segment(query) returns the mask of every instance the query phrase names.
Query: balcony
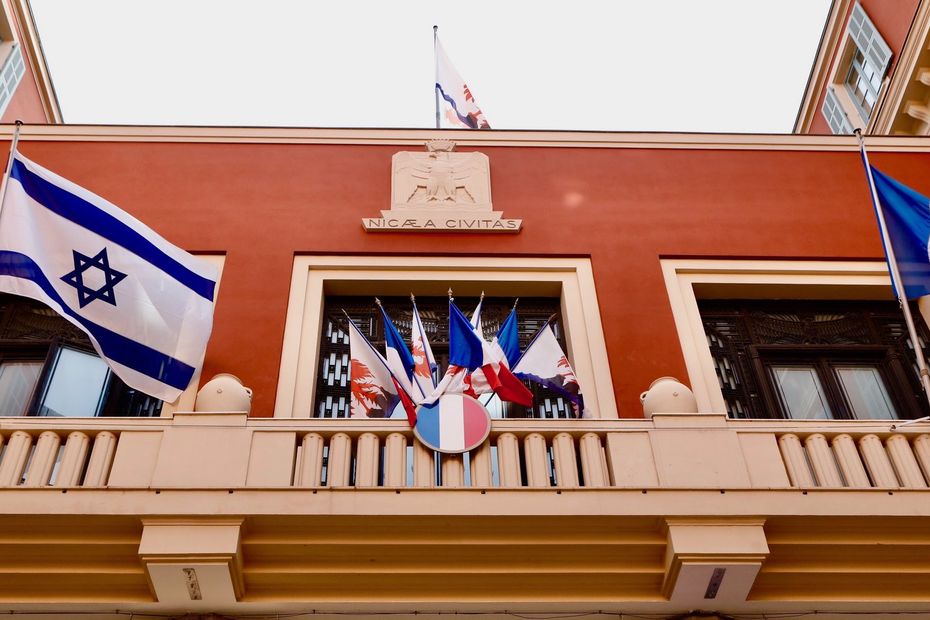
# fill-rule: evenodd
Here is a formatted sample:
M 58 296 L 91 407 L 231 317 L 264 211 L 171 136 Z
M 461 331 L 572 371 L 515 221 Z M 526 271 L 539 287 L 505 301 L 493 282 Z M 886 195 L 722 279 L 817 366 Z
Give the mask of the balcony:
M 0 602 L 11 609 L 52 610 L 79 603 L 97 608 L 160 611 L 201 609 L 260 612 L 288 604 L 299 610 L 516 610 L 601 609 L 661 613 L 698 608 L 756 612 L 784 609 L 859 609 L 863 601 L 895 601 L 895 609 L 925 609 L 930 599 L 930 430 L 926 423 L 896 428 L 889 422 L 737 421 L 715 414 L 658 414 L 650 420 L 496 421 L 487 443 L 467 457 L 432 454 L 415 441 L 405 421 L 284 419 L 249 419 L 243 414 L 175 414 L 174 418 L 137 419 L 0 418 Z

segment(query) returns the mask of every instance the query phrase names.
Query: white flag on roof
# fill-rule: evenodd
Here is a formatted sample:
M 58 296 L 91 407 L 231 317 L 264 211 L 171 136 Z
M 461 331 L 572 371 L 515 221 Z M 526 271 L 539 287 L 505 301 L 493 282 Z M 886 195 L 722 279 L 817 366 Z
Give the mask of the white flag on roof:
M 436 88 L 440 96 L 448 105 L 446 117 L 453 126 L 475 129 L 490 129 L 489 125 L 466 83 L 450 61 L 437 37 L 436 44 Z
M 106 200 L 57 175 L 16 152 L 0 212 L 0 291 L 29 297 L 45 303 L 87 334 L 98 353 L 127 385 L 168 402 L 176 400 L 202 364 L 211 329 L 218 268 L 170 244 L 145 225 Z

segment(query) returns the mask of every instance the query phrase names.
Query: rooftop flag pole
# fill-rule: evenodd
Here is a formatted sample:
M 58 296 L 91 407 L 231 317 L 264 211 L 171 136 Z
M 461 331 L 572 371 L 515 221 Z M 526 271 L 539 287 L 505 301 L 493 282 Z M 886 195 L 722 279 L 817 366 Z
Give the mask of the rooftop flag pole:
M 433 25 L 434 43 L 434 72 L 435 76 L 434 85 L 435 109 L 435 121 L 436 129 L 440 129 L 440 106 L 438 84 L 439 86 L 439 68 L 438 51 L 437 47 L 438 43 L 438 25 Z
M 904 316 L 910 339 L 914 347 L 922 387 L 929 402 L 930 402 L 930 376 L 923 353 L 905 292 L 905 288 L 889 235 L 887 226 L 876 188 L 861 129 L 857 128 L 855 132 L 858 139 L 862 161 L 865 167 L 872 201 L 879 227 L 895 292 Z

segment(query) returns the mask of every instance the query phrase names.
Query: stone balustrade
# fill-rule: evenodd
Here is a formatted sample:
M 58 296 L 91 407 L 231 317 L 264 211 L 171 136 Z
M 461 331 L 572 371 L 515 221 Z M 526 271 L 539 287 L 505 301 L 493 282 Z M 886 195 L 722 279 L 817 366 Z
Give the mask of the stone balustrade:
M 927 489 L 930 478 L 930 434 L 925 423 L 894 430 L 891 422 L 729 420 L 718 414 L 658 414 L 650 420 L 495 420 L 490 438 L 481 447 L 465 455 L 437 455 L 417 442 L 405 421 L 286 419 L 249 419 L 241 414 L 181 414 L 173 418 L 131 419 L 0 418 L 0 487 L 181 488 L 361 488 L 384 487 L 512 489 L 518 488 L 823 489 L 852 488 Z

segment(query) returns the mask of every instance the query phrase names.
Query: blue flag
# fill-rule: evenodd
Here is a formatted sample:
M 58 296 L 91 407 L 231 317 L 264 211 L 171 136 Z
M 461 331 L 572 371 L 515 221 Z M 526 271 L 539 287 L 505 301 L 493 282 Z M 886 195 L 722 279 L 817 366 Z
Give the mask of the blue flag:
M 470 371 L 474 370 L 482 366 L 484 357 L 481 339 L 477 335 L 468 319 L 464 316 L 450 299 L 449 308 L 449 363 L 456 366 L 463 367 Z
M 887 176 L 875 168 L 871 167 L 877 193 L 885 219 L 889 237 L 901 276 L 906 299 L 913 299 L 930 294 L 930 226 L 930 200 L 914 190 Z
M 521 354 L 519 344 L 519 336 L 517 326 L 517 315 L 515 307 L 500 327 L 495 340 L 503 352 L 508 362 L 508 366 L 512 368 L 515 363 L 519 360 Z

